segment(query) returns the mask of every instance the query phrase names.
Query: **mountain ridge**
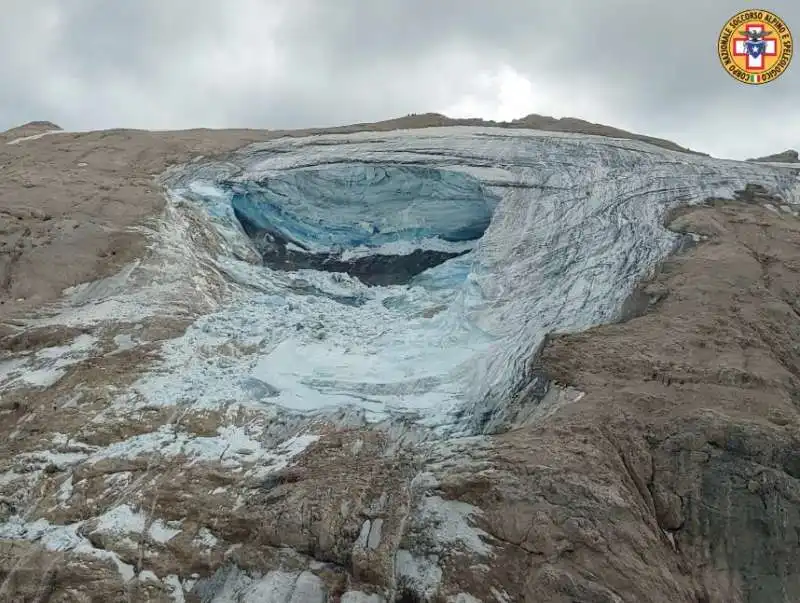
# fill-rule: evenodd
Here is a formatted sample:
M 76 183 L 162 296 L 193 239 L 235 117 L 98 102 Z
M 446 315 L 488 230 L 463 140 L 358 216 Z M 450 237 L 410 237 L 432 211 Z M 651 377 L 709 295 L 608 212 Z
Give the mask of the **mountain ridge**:
M 429 112 L 420 114 L 412 113 L 400 117 L 372 122 L 361 122 L 338 126 L 329 126 L 295 129 L 252 129 L 234 128 L 212 129 L 198 128 L 174 131 L 170 130 L 151 130 L 125 129 L 132 131 L 169 132 L 232 131 L 260 131 L 289 136 L 304 136 L 318 134 L 354 133 L 360 131 L 389 131 L 401 129 L 416 129 L 432 127 L 464 126 L 497 127 L 513 129 L 530 129 L 557 132 L 567 132 L 639 140 L 672 150 L 702 155 L 708 154 L 692 150 L 665 139 L 643 135 L 615 127 L 570 117 L 555 118 L 538 114 L 533 114 L 507 121 L 486 120 L 481 118 L 454 118 L 438 113 Z M 60 131 L 61 127 L 48 121 L 33 121 L 0 133 L 0 137 L 18 137 L 39 134 L 45 131 Z
M 172 133 L 121 130 L 51 134 L 48 122 L 10 134 L 3 141 L 46 134 L 0 146 L 3 291 L 0 345 L 0 596 L 15 600 L 226 603 L 325 603 L 552 601 L 667 603 L 790 603 L 800 598 L 800 567 L 792 529 L 800 530 L 800 475 L 797 438 L 800 359 L 797 355 L 800 247 L 795 169 L 682 155 L 650 145 L 519 131 L 489 155 L 486 137 L 455 130 L 284 140 L 274 132 L 200 130 Z M 323 347 L 361 324 L 326 324 L 330 307 L 344 316 L 374 290 L 332 275 L 280 275 L 265 281 L 259 251 L 216 213 L 215 197 L 217 181 L 326 164 L 341 157 L 383 161 L 419 161 L 451 168 L 461 160 L 475 178 L 504 197 L 493 225 L 517 234 L 485 239 L 492 250 L 507 244 L 496 264 L 525 260 L 520 267 L 550 266 L 563 315 L 605 295 L 600 276 L 627 258 L 663 258 L 620 305 L 618 316 L 591 328 L 552 333 L 517 363 L 524 381 L 499 407 L 469 407 L 475 429 L 469 437 L 445 438 L 407 414 L 377 421 L 358 409 L 332 408 L 315 416 L 279 411 L 268 403 L 285 384 L 246 382 L 256 402 L 225 393 L 250 360 L 272 354 L 289 337 Z M 578 267 L 589 234 L 610 236 L 585 257 L 584 297 L 578 277 L 561 284 L 556 266 Z M 511 311 L 520 300 L 492 297 L 511 330 L 523 331 L 527 321 Z M 195 379 L 201 372 L 219 376 L 220 400 L 209 400 L 210 382 Z M 429 307 L 400 322 L 434 321 L 443 308 Z M 666 258 L 645 252 L 655 236 L 664 236 Z M 377 381 L 358 393 L 374 414 Z M 292 319 L 257 330 L 258 319 L 268 313 Z M 297 353 L 291 371 L 308 365 L 313 357 Z M 380 311 L 405 311 L 396 295 Z M 525 239 L 549 219 L 554 231 Z M 239 318 L 255 332 L 235 338 Z M 247 158 L 256 159 L 254 171 L 241 168 Z M 570 152 L 589 149 L 577 163 Z M 555 294 L 534 289 L 531 298 Z

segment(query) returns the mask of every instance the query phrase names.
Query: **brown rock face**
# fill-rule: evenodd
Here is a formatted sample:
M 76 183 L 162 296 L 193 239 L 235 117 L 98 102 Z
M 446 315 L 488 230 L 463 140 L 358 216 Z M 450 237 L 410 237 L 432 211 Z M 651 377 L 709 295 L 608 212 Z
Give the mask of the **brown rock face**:
M 752 159 L 749 161 L 764 162 L 796 163 L 800 161 L 800 157 L 797 150 L 790 149 L 783 152 Z
M 0 161 L 3 176 L 0 185 L 0 317 L 30 310 L 43 303 L 57 298 L 65 288 L 111 274 L 144 253 L 144 239 L 134 229 L 163 209 L 164 198 L 153 178 L 167 167 L 213 151 L 223 152 L 266 137 L 265 133 L 253 131 L 231 131 L 214 135 L 202 130 L 165 134 L 142 131 L 114 131 L 79 133 L 58 133 L 10 144 L 23 137 L 38 135 L 56 128 L 36 122 L 4 133 L 0 139 Z
M 58 133 L 6 144 L 57 129 L 51 124 L 29 124 L 0 140 L 0 277 L 0 374 L 11 374 L 23 357 L 41 360 L 26 386 L 0 392 L 0 601 L 40 603 L 124 602 L 283 603 L 491 602 L 568 603 L 793 603 L 800 597 L 800 220 L 757 185 L 741 191 L 736 200 L 714 201 L 670 214 L 670 229 L 696 235 L 696 242 L 667 261 L 628 301 L 623 321 L 575 334 L 550 336 L 531 363 L 531 381 L 508 406 L 515 423 L 496 435 L 443 440 L 412 423 L 369 424 L 359 417 L 325 415 L 309 425 L 305 418 L 234 405 L 204 410 L 183 399 L 164 406 L 142 405 L 132 393 L 138 376 L 160 358 L 162 347 L 188 330 L 195 318 L 231 294 L 221 271 L 209 271 L 200 301 L 187 301 L 192 279 L 170 281 L 175 308 L 143 319 L 116 307 L 86 328 L 73 321 L 27 324 L 20 319 L 43 315 L 64 288 L 116 274 L 91 289 L 98 299 L 119 280 L 142 278 L 159 259 L 144 235 L 153 216 L 164 210 L 163 196 L 152 176 L 198 155 L 221 154 L 271 136 L 314 133 L 235 131 Z M 583 122 L 530 116 L 520 126 L 620 134 Z M 441 125 L 445 117 L 429 114 L 335 131 Z M 194 227 L 188 214 L 186 226 L 200 247 L 214 249 L 223 241 Z M 194 354 L 235 358 L 247 352 L 227 342 Z M 136 259 L 142 273 L 119 271 Z M 186 262 L 208 262 L 199 251 Z M 292 431 L 297 435 L 283 443 L 278 434 Z M 43 378 L 60 370 L 52 384 Z
M 616 491 L 628 495 L 642 514 L 640 522 L 627 521 L 627 530 L 649 526 L 650 537 L 661 541 L 666 560 L 654 560 L 655 548 L 636 545 L 641 536 L 617 534 L 613 542 L 627 551 L 599 582 L 607 584 L 627 573 L 632 589 L 644 574 L 628 565 L 643 561 L 661 572 L 673 562 L 669 582 L 640 593 L 631 600 L 676 601 L 791 601 L 800 592 L 797 533 L 800 528 L 800 483 L 796 465 L 799 446 L 797 395 L 800 359 L 797 295 L 800 284 L 800 224 L 755 205 L 721 203 L 683 213 L 672 226 L 691 232 L 714 232 L 713 238 L 663 266 L 654 283 L 664 296 L 649 313 L 622 324 L 603 327 L 580 334 L 553 338 L 541 357 L 552 378 L 587 392 L 586 396 L 561 412 L 556 424 L 575 440 L 584 432 L 578 454 L 596 456 L 603 445 L 610 450 L 601 456 L 607 463 L 616 456 L 617 468 L 611 473 Z M 535 431 L 552 431 L 555 427 L 536 426 Z

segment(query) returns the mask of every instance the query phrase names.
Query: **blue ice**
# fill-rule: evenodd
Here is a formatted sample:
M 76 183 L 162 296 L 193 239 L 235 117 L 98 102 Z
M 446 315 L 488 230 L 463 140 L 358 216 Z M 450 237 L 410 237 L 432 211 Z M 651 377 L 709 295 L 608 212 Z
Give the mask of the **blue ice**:
M 398 242 L 419 242 L 434 239 L 450 242 L 478 240 L 489 226 L 496 201 L 484 188 L 479 180 L 467 174 L 419 166 L 379 166 L 367 164 L 342 165 L 297 169 L 274 174 L 257 181 L 240 181 L 231 184 L 231 202 L 234 209 L 255 226 L 281 236 L 312 252 L 335 252 L 360 247 L 375 248 Z

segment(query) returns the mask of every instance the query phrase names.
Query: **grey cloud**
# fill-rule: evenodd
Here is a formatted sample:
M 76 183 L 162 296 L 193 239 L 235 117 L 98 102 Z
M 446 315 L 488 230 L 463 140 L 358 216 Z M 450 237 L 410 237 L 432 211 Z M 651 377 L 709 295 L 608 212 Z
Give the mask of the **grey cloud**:
M 528 106 L 520 100 L 520 113 L 581 110 L 580 117 L 671 138 L 689 146 L 728 156 L 751 156 L 800 145 L 800 110 L 794 107 L 800 88 L 800 65 L 793 65 L 781 79 L 767 86 L 747 87 L 722 72 L 715 51 L 716 35 L 727 18 L 743 8 L 738 2 L 587 0 L 436 0 L 168 0 L 143 0 L 111 3 L 101 0 L 48 1 L 2 0 L 4 20 L 0 25 L 0 78 L 0 129 L 33 119 L 49 119 L 71 129 L 114 127 L 175 128 L 201 126 L 302 127 L 381 119 L 409 112 L 441 111 L 471 96 L 477 105 L 491 107 L 495 93 L 476 84 L 480 73 L 493 74 L 507 66 L 530 81 L 534 94 Z M 775 0 L 767 7 L 785 18 L 800 40 L 800 6 L 792 0 Z

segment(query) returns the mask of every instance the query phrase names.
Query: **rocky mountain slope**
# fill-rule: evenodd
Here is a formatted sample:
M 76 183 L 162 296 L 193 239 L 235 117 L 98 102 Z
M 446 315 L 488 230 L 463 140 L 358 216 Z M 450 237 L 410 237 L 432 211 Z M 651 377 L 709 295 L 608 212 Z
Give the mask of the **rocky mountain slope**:
M 784 163 L 795 163 L 800 162 L 800 158 L 797 151 L 793 149 L 790 149 L 785 151 L 767 156 L 752 159 L 749 161 Z
M 325 132 L 194 131 L 169 133 L 126 131 L 67 133 L 46 122 L 3 133 L 0 148 L 3 284 L 0 406 L 0 601 L 198 601 L 209 602 L 554 601 L 785 602 L 800 600 L 800 439 L 798 425 L 800 246 L 797 168 L 717 160 L 630 135 L 536 116 L 511 127 L 440 122 L 428 115 Z

